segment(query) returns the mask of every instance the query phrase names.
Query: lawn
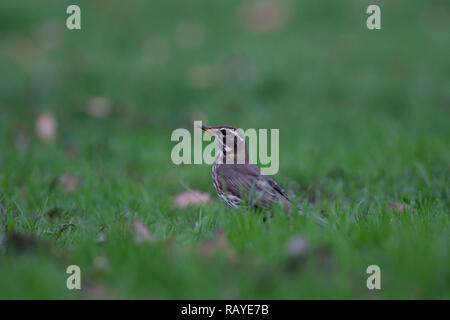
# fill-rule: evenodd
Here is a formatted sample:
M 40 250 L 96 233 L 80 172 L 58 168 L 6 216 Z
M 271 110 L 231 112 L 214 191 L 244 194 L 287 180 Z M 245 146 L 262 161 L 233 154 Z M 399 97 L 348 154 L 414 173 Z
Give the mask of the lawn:
M 66 29 L 66 8 L 72 1 L 46 1 L 2 0 L 0 10 L 0 298 L 43 299 L 321 299 L 450 299 L 450 36 L 450 3 L 446 1 L 276 1 L 262 6 L 250 1 L 77 1 L 81 9 L 81 30 Z M 194 118 L 207 124 L 280 130 L 280 170 L 273 178 L 304 206 L 305 217 L 274 210 L 273 217 L 242 209 L 231 212 L 214 193 L 210 165 L 173 165 L 171 133 L 178 128 L 191 129 Z M 211 195 L 211 202 L 179 208 L 173 197 L 193 189 Z M 366 8 L 371 4 L 380 5 L 382 30 L 366 29 Z M 81 290 L 67 290 L 67 266 L 78 265 L 81 270 Z M 366 285 L 368 265 L 381 267 L 381 290 L 369 290 Z

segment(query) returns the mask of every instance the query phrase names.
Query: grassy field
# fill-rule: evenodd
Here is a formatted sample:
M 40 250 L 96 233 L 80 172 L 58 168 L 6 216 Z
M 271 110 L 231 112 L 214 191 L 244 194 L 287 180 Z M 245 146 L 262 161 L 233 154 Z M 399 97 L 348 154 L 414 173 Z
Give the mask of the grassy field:
M 450 298 L 450 236 L 449 205 L 450 187 L 450 3 L 446 1 L 285 1 L 260 7 L 255 2 L 229 1 L 77 1 L 81 8 L 82 30 L 65 29 L 66 9 L 72 1 L 44 1 L 4 0 L 0 2 L 0 298 L 53 299 L 91 298 L 210 299 L 333 299 Z M 215 196 L 209 165 L 174 165 L 171 161 L 171 132 L 177 128 L 190 128 L 192 119 L 203 119 L 206 124 L 253 128 L 280 128 L 280 172 L 273 178 L 304 205 L 305 218 L 276 212 L 271 220 L 247 210 L 231 211 Z M 210 194 L 214 202 L 180 209 L 172 202 L 175 196 L 190 189 Z M 381 5 L 382 30 L 370 31 L 366 28 L 366 7 L 371 4 Z M 82 270 L 82 290 L 66 289 L 66 267 L 77 264 Z M 366 289 L 366 268 L 373 263 L 381 268 L 381 290 Z

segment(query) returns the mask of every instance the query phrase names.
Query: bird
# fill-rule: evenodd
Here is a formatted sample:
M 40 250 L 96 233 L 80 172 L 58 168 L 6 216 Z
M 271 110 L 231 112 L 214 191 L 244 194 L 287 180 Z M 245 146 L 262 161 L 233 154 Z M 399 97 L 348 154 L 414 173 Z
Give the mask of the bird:
M 209 126 L 201 125 L 200 128 L 204 131 L 213 136 L 218 147 L 217 152 L 212 168 L 212 179 L 215 190 L 221 200 L 230 208 L 239 208 L 243 206 L 250 209 L 259 210 L 269 210 L 275 205 L 282 207 L 289 213 L 293 213 L 293 205 L 287 193 L 272 179 L 269 176 L 262 174 L 260 168 L 254 164 L 250 162 L 247 146 L 240 130 L 230 126 Z M 303 210 L 300 204 L 297 208 L 297 212 L 302 216 Z

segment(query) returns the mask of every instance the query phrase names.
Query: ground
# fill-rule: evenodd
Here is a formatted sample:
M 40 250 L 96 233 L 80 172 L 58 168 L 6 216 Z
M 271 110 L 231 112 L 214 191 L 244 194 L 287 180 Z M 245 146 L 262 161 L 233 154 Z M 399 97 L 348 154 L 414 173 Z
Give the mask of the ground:
M 65 26 L 67 1 L 6 1 L 0 2 L 0 298 L 209 298 L 251 299 L 354 298 L 450 298 L 450 230 L 449 225 L 450 101 L 450 6 L 448 1 L 286 1 L 259 7 L 256 2 L 226 1 L 80 1 L 83 29 L 68 31 Z M 243 128 L 280 128 L 280 171 L 273 178 L 304 206 L 305 217 L 291 216 L 277 210 L 272 218 L 245 210 L 231 211 L 214 194 L 210 165 L 174 165 L 170 159 L 172 130 L 190 128 L 192 119 L 203 119 L 207 125 L 227 125 Z M 179 209 L 173 197 L 192 189 L 211 195 L 212 202 Z M 366 29 L 366 9 L 369 4 L 381 5 L 382 30 Z M 67 290 L 67 266 L 78 265 L 82 272 L 81 290 Z M 381 271 L 381 290 L 367 290 L 367 266 L 378 265 Z

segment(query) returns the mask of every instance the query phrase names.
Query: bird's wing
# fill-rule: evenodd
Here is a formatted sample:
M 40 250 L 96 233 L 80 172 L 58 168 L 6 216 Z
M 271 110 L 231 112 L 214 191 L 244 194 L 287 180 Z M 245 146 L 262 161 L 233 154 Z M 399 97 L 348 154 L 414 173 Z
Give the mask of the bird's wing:
M 262 207 L 268 209 L 275 203 L 281 203 L 290 208 L 290 203 L 286 194 L 282 188 L 277 185 L 274 181 L 266 176 L 260 174 L 260 170 L 256 165 L 250 164 L 243 165 L 235 164 L 218 165 L 218 172 L 219 178 L 224 186 L 224 191 L 245 199 L 251 205 L 255 207 Z
M 286 199 L 289 200 L 287 193 L 273 180 L 270 178 L 266 176 L 264 176 L 265 178 L 272 187 L 281 195 Z

